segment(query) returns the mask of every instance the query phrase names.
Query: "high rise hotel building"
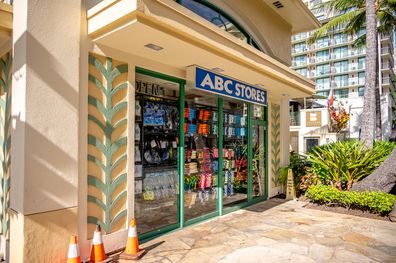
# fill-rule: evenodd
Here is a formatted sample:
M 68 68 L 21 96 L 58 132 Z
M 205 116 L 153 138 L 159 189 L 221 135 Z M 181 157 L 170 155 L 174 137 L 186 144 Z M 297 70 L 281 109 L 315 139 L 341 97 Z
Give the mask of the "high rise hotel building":
M 298 34 L 292 36 L 292 68 L 302 75 L 316 81 L 316 94 L 327 97 L 331 89 L 333 89 L 335 98 L 343 103 L 351 115 L 348 138 L 358 138 L 360 129 L 361 117 L 363 102 L 365 79 L 365 47 L 358 48 L 353 46 L 354 41 L 361 35 L 365 33 L 365 28 L 363 28 L 355 35 L 349 35 L 344 32 L 345 26 L 341 26 L 326 35 L 316 40 L 314 44 L 308 46 L 307 41 L 310 36 L 311 32 L 305 32 Z M 379 75 L 381 99 L 382 127 L 384 139 L 388 139 L 391 134 L 392 126 L 392 122 L 395 117 L 392 108 L 396 105 L 391 94 L 396 90 L 392 81 L 394 74 L 394 34 L 379 34 Z M 302 0 L 321 22 L 325 23 L 337 14 L 326 13 L 326 10 L 320 10 L 314 7 L 318 4 L 327 0 Z M 296 103 L 291 102 L 292 117 L 291 126 L 298 126 L 302 123 L 294 119 L 301 108 L 302 104 L 296 108 Z M 312 105 L 326 105 L 325 101 L 314 103 Z

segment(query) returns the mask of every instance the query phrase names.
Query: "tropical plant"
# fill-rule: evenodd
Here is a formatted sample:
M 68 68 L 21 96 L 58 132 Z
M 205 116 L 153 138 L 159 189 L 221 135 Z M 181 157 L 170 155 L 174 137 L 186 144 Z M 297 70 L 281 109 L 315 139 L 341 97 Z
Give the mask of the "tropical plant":
M 350 209 L 359 209 L 364 211 L 368 211 L 385 215 L 392 211 L 392 209 L 396 200 L 396 196 L 391 194 L 380 192 L 372 192 L 340 191 L 336 189 L 329 186 L 320 185 L 310 187 L 307 191 L 306 195 L 312 202 L 320 204 L 328 204 L 341 206 Z
M 366 48 L 366 70 L 364 104 L 363 108 L 362 129 L 361 138 L 367 147 L 373 146 L 375 125 L 377 128 L 377 138 L 381 139 L 382 135 L 381 120 L 380 100 L 378 80 L 378 64 L 377 33 L 393 33 L 393 29 L 396 24 L 396 19 L 395 15 L 396 7 L 396 0 L 331 0 L 320 4 L 315 7 L 317 9 L 324 9 L 326 13 L 340 14 L 333 18 L 319 29 L 313 33 L 307 43 L 313 43 L 316 39 L 341 26 L 345 26 L 345 33 L 350 34 L 358 34 L 360 35 L 355 42 L 355 46 L 361 46 L 367 43 Z M 365 24 L 366 29 L 366 33 L 360 34 L 358 33 Z M 377 17 L 379 22 L 377 28 Z
M 337 108 L 333 107 L 335 106 L 329 107 L 329 112 L 331 120 L 331 130 L 338 133 L 339 132 L 344 129 L 347 128 L 348 124 L 348 122 L 350 119 L 350 114 L 346 112 L 345 108 L 341 105 Z
M 287 167 L 283 167 L 279 169 L 278 183 L 281 185 L 285 185 L 287 181 L 287 176 L 289 168 L 290 170 L 291 168 L 293 173 L 294 179 L 294 183 L 296 187 L 297 190 L 299 190 L 302 177 L 304 177 L 307 173 L 307 169 L 310 168 L 311 164 L 307 159 L 305 156 L 297 154 L 298 153 L 292 152 L 291 151 L 290 158 L 290 162 L 288 166 Z
M 348 190 L 352 187 L 354 183 L 360 180 L 373 172 L 388 156 L 396 145 L 395 143 L 383 142 L 376 142 L 373 148 L 367 148 L 363 143 L 356 140 L 349 141 L 337 142 L 316 147 L 311 150 L 308 160 L 312 163 L 313 172 L 317 175 L 322 183 L 336 188 L 340 190 Z

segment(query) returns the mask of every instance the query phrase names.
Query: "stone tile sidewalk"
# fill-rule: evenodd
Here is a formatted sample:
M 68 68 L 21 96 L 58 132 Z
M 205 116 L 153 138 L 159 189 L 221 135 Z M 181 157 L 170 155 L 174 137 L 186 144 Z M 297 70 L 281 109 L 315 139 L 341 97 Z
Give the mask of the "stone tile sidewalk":
M 145 263 L 152 262 L 206 262 L 220 262 L 224 263 L 237 262 L 249 263 L 265 262 L 269 263 L 276 262 L 360 262 L 396 262 L 396 223 L 364 218 L 309 209 L 302 206 L 306 203 L 295 201 L 285 202 L 273 199 L 230 214 L 165 235 L 142 245 L 148 252 L 139 262 Z

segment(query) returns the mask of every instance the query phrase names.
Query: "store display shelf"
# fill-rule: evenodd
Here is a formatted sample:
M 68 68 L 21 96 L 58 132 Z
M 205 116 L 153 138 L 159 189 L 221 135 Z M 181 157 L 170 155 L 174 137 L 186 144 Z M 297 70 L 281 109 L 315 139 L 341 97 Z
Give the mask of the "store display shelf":
M 177 162 L 172 162 L 174 163 L 156 164 L 143 164 L 143 168 L 147 169 L 145 170 L 150 170 L 150 172 L 156 171 L 171 170 L 177 169 Z

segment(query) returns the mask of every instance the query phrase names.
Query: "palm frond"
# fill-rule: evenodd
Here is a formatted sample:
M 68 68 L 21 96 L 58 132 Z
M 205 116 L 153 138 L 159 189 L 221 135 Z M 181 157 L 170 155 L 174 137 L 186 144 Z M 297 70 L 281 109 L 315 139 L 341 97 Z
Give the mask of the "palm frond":
M 363 9 L 358 9 L 353 11 L 352 11 L 336 17 L 332 19 L 314 32 L 311 36 L 307 41 L 308 44 L 312 44 L 319 38 L 326 35 L 328 32 L 336 29 L 340 26 L 343 25 L 347 25 L 358 15 L 360 15 Z
M 327 12 L 333 12 L 338 11 L 338 12 L 346 10 L 352 8 L 362 8 L 366 5 L 364 0 L 331 0 L 331 1 L 320 3 L 314 6 L 313 10 L 320 10 L 322 9 Z

